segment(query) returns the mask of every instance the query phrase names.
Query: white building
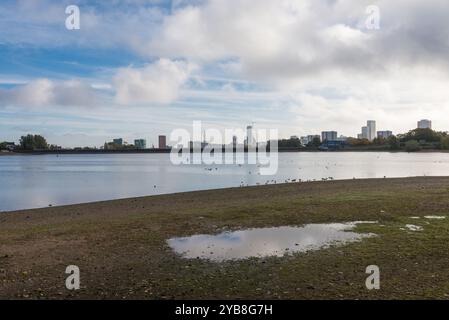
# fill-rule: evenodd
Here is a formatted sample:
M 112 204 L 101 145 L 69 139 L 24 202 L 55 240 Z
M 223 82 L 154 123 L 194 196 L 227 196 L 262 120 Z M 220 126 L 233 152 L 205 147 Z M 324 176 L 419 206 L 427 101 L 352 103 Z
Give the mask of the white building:
M 376 137 L 376 121 L 372 120 L 368 120 L 367 123 L 368 137 L 366 138 L 370 141 L 374 140 Z
M 372 120 L 368 120 L 367 122 L 367 126 L 363 126 L 361 130 L 362 130 L 361 134 L 358 134 L 358 139 L 366 139 L 370 141 L 374 140 L 376 137 L 376 121 Z
M 361 136 L 362 139 L 368 139 L 368 128 L 369 127 L 366 126 L 362 127 L 362 131 Z
M 432 129 L 432 121 L 430 120 L 424 119 L 419 121 L 418 120 L 417 127 L 419 129 Z
M 348 140 L 348 137 L 343 135 L 341 135 L 335 140 L 339 141 L 343 141 L 344 142 Z
M 255 146 L 255 142 L 256 142 L 254 137 L 253 136 L 253 126 L 249 125 L 247 127 L 247 146 Z
M 321 139 L 320 135 L 307 135 L 309 136 L 304 136 L 300 138 L 300 140 L 301 144 L 305 146 L 312 142 L 313 142 L 314 139 L 318 139 L 319 140 Z

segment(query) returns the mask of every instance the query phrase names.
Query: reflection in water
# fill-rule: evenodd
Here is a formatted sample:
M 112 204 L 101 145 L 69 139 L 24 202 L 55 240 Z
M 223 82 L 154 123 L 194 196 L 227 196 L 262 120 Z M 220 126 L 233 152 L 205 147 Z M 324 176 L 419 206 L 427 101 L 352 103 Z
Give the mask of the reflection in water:
M 276 256 L 280 257 L 286 254 L 316 250 L 327 247 L 333 244 L 342 244 L 350 242 L 358 241 L 364 238 L 374 236 L 374 234 L 364 234 L 347 231 L 353 229 L 357 224 L 365 222 L 352 222 L 350 223 L 314 224 L 309 224 L 302 227 L 294 227 L 286 226 L 282 227 L 251 229 L 223 233 L 216 235 L 196 235 L 189 237 L 168 239 L 168 244 L 175 252 L 185 258 L 191 259 L 196 258 L 206 259 L 218 262 L 228 260 L 236 260 L 254 257 Z

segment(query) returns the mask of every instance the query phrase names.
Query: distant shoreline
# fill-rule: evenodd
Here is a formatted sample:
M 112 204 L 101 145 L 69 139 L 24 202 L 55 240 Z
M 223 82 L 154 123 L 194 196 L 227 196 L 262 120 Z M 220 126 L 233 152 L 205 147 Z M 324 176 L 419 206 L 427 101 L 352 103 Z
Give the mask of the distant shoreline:
M 171 153 L 171 149 L 154 149 L 132 150 L 78 150 L 65 149 L 61 150 L 50 150 L 28 151 L 0 152 L 0 156 L 34 155 L 43 155 L 52 154 L 56 155 L 73 154 L 164 154 Z M 403 150 L 389 150 L 381 149 L 377 150 L 369 149 L 348 149 L 332 150 L 294 149 L 278 149 L 278 152 L 283 153 L 292 153 L 296 152 L 298 153 L 305 152 L 309 153 L 314 152 L 324 153 L 347 152 L 371 152 L 400 153 L 449 153 L 449 150 L 442 150 L 432 149 L 410 152 Z M 235 153 L 241 152 L 248 153 L 246 149 L 245 151 L 232 151 Z

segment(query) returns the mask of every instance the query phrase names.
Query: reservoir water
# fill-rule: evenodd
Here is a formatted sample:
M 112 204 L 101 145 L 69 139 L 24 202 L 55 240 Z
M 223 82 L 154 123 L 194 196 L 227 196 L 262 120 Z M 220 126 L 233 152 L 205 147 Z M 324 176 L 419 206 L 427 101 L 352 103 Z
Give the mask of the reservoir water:
M 172 165 L 169 154 L 104 154 L 4 156 L 0 156 L 0 211 L 7 211 L 114 199 L 189 191 L 243 186 L 297 180 L 318 180 L 331 177 L 335 179 L 428 176 L 449 176 L 449 153 L 327 152 L 296 153 L 279 153 L 278 169 L 275 175 L 266 176 L 260 174 L 260 166 L 250 164 L 236 165 Z

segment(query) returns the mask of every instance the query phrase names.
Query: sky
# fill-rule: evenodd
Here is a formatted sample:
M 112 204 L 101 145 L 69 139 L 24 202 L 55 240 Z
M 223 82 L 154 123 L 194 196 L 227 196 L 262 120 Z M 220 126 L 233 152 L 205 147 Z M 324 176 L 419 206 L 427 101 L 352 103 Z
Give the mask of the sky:
M 18 141 L 20 136 L 28 133 L 41 134 L 51 143 L 67 147 L 100 145 L 119 136 L 130 142 L 138 138 L 146 139 L 149 146 L 157 144 L 157 136 L 179 128 L 191 129 L 193 121 L 202 121 L 203 128 L 243 128 L 252 123 L 258 128 L 279 130 L 279 137 L 300 136 L 334 129 L 339 135 L 356 136 L 368 119 L 376 120 L 378 129 L 402 133 L 415 128 L 419 119 L 431 119 L 435 130 L 449 131 L 449 89 L 449 7 L 446 0 L 209 0 L 121 0 L 103 1 L 1 0 L 0 5 L 0 141 Z M 69 4 L 78 6 L 80 14 L 80 30 L 66 29 L 66 8 Z M 371 10 L 372 6 L 378 9 L 378 20 Z

